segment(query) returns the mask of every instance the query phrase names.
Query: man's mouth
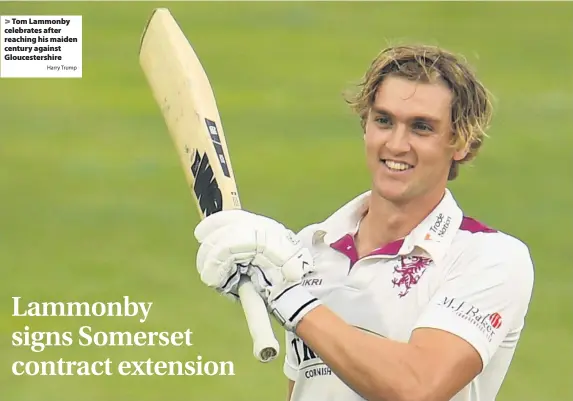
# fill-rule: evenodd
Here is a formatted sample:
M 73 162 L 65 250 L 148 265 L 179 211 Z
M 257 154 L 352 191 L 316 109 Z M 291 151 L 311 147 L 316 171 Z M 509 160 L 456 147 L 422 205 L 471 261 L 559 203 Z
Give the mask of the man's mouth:
M 381 159 L 382 163 L 390 170 L 396 172 L 400 172 L 412 169 L 413 167 L 412 165 L 402 162 L 386 159 Z

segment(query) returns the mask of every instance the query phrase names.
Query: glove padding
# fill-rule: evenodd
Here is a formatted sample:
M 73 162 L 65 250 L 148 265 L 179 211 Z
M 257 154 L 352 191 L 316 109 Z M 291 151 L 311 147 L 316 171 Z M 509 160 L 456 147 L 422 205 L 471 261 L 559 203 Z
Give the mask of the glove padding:
M 237 299 L 238 285 L 241 275 L 247 274 L 272 313 L 283 326 L 292 331 L 305 314 L 319 304 L 318 300 L 309 294 L 304 288 L 299 285 L 305 274 L 313 270 L 313 261 L 310 253 L 295 234 L 281 224 L 269 218 L 240 210 L 220 211 L 208 217 L 196 227 L 195 236 L 201 244 L 197 256 L 197 268 L 203 282 L 210 287 L 231 298 Z
M 313 309 L 322 304 L 319 300 L 308 292 L 301 284 L 300 280 L 296 282 L 291 282 L 284 280 L 278 282 L 272 283 L 267 282 L 266 275 L 263 269 L 255 265 L 251 265 L 248 270 L 248 274 L 268 308 L 271 313 L 286 330 L 294 332 L 298 324 L 305 315 Z M 261 285 L 262 280 L 266 284 Z
M 239 301 L 238 289 L 238 285 L 241 275 L 247 274 L 249 262 L 254 258 L 253 252 L 248 252 L 247 248 L 241 249 L 242 244 L 234 241 L 245 237 L 245 232 L 239 232 L 238 226 L 221 227 L 205 237 L 201 243 L 197 255 L 197 261 L 196 265 L 201 279 L 205 284 L 233 301 Z
M 293 253 L 287 251 L 288 247 L 274 247 L 282 242 L 280 238 L 292 235 L 284 231 L 265 231 L 268 245 L 263 253 L 257 253 L 248 268 L 247 273 L 255 287 L 267 305 L 269 310 L 284 328 L 293 332 L 304 315 L 321 303 L 300 285 L 303 277 L 313 269 L 313 261 L 309 251 L 301 246 L 296 246 L 291 250 L 296 251 L 292 256 L 282 257 Z

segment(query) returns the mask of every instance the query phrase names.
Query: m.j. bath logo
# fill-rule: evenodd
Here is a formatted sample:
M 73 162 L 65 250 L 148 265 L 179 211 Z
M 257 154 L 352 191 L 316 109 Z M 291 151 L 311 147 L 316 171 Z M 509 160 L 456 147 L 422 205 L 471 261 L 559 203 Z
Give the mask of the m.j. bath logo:
M 497 312 L 488 313 L 467 302 L 458 300 L 455 298 L 444 297 L 440 305 L 447 308 L 461 318 L 467 320 L 475 326 L 485 335 L 490 343 L 497 330 L 502 327 L 503 321 L 501 314 Z

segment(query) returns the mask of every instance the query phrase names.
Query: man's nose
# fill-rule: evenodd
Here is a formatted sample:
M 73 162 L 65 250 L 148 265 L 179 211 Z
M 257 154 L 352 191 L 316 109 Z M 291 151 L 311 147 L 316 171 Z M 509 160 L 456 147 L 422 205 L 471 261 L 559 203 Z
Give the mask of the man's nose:
M 401 124 L 396 124 L 390 135 L 389 139 L 386 143 L 386 147 L 392 152 L 397 154 L 402 153 L 410 151 L 409 132 L 405 126 Z

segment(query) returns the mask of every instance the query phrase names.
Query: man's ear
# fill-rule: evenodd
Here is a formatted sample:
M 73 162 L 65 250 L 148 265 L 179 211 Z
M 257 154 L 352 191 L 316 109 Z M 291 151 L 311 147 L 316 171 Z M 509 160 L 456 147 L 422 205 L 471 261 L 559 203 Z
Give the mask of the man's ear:
M 466 158 L 469 152 L 470 152 L 471 144 L 472 143 L 468 142 L 464 145 L 460 145 L 456 146 L 452 159 L 455 161 L 460 161 Z
M 454 152 L 453 159 L 455 161 L 460 161 L 462 160 L 468 155 L 469 151 L 469 146 L 467 146 L 463 148 Z

